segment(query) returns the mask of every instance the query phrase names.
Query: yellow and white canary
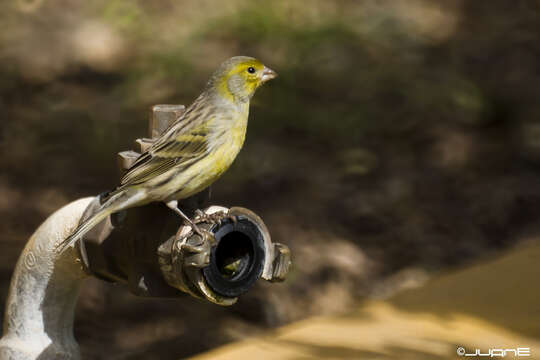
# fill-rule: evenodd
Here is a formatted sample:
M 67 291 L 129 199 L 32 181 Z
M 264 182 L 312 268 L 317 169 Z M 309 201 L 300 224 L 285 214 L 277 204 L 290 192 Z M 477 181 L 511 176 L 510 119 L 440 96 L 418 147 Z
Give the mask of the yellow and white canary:
M 250 101 L 257 88 L 267 81 L 276 77 L 276 73 L 254 58 L 242 56 L 237 56 L 227 60 L 214 72 L 202 93 L 147 151 L 141 155 L 130 168 L 122 179 L 120 185 L 108 195 L 106 200 L 97 212 L 84 222 L 67 238 L 58 245 L 57 249 L 61 250 L 73 244 L 86 233 L 110 214 L 129 208 L 143 205 L 156 201 L 161 201 L 180 215 L 192 226 L 195 231 L 200 233 L 196 226 L 178 207 L 177 200 L 186 198 L 203 190 L 215 181 L 228 169 L 243 146 L 247 125 Z

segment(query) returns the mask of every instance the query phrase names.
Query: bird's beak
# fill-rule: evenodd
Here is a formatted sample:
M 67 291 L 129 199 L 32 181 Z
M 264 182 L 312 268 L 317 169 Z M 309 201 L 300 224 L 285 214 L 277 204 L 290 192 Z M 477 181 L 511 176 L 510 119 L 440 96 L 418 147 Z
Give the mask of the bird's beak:
M 275 78 L 278 76 L 276 72 L 273 70 L 265 66 L 262 72 L 261 81 L 263 83 L 267 81 Z

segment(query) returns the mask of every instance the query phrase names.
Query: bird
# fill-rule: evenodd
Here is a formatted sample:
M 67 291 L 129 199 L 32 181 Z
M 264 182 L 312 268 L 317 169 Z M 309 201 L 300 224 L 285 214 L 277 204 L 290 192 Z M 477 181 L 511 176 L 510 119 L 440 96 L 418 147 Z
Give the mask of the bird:
M 204 239 L 202 232 L 192 220 L 184 214 L 178 206 L 178 200 L 187 198 L 205 189 L 219 178 L 231 165 L 241 149 L 245 139 L 248 120 L 250 101 L 258 88 L 266 82 L 276 77 L 277 73 L 255 58 L 246 56 L 235 56 L 223 62 L 211 76 L 201 94 L 168 128 L 147 150 L 138 157 L 122 178 L 119 186 L 105 196 L 103 204 L 94 214 L 84 221 L 65 239 L 58 244 L 56 248 L 59 252 L 71 246 L 101 221 L 113 213 L 154 202 L 162 202 L 179 215 Z

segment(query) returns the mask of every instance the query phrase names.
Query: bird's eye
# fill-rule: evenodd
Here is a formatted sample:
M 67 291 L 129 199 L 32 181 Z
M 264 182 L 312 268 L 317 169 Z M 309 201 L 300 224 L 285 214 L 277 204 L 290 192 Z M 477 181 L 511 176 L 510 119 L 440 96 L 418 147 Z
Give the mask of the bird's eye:
M 249 67 L 247 70 L 248 72 L 252 74 L 255 73 L 255 68 L 253 67 Z

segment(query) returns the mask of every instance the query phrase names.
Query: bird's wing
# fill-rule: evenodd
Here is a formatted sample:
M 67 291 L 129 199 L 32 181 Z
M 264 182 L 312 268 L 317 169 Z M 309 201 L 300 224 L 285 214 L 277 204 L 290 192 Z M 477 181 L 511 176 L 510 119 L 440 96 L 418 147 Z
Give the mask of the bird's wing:
M 206 154 L 208 150 L 208 123 L 212 115 L 201 101 L 196 101 L 165 133 L 144 153 L 139 157 L 124 176 L 121 182 L 121 187 L 139 184 L 164 173 L 173 167 L 186 167 L 195 162 Z

